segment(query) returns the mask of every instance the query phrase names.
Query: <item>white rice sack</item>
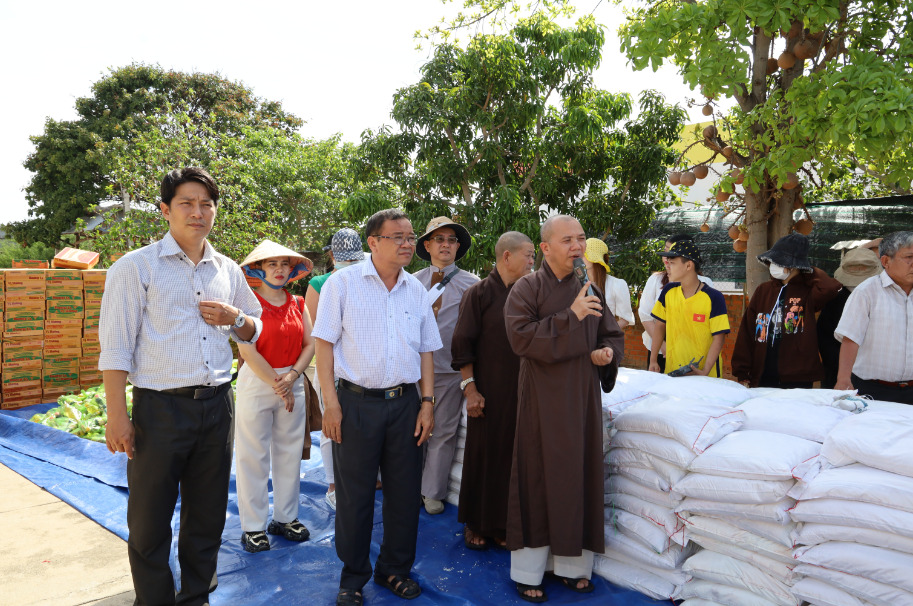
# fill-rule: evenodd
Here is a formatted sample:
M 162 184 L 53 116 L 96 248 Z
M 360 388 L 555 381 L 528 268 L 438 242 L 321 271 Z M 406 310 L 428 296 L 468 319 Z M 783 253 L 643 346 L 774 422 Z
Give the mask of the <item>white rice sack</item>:
M 664 374 L 635 369 L 624 367 L 619 367 L 616 379 L 616 390 L 620 386 L 626 389 L 648 393 L 651 393 L 653 388 L 658 384 L 667 382 L 674 379 Z
M 742 430 L 759 430 L 790 435 L 820 443 L 823 442 L 831 429 L 852 413 L 828 406 L 820 406 L 801 400 L 777 397 L 751 399 L 739 405 L 738 409 L 743 411 L 746 417 Z
M 593 572 L 617 586 L 636 591 L 658 600 L 670 600 L 676 597 L 680 590 L 680 586 L 672 583 L 651 572 L 649 568 L 642 567 L 632 563 L 624 562 L 597 554 L 594 559 L 594 565 Z
M 680 500 L 685 497 L 691 497 L 713 501 L 732 503 L 772 503 L 783 499 L 794 485 L 793 480 L 756 480 L 695 473 L 689 473 L 680 481 L 673 486 L 672 495 Z
M 832 541 L 851 542 L 877 546 L 913 555 L 913 538 L 907 537 L 890 532 L 865 528 L 814 523 L 807 523 L 798 526 L 792 536 L 795 545 L 803 545 L 812 546 Z
M 699 541 L 701 536 L 708 537 L 717 541 L 731 544 L 752 554 L 761 556 L 766 559 L 757 559 L 753 557 L 746 558 L 728 551 L 727 554 L 773 572 L 773 576 L 786 582 L 792 581 L 791 569 L 794 565 L 792 548 L 769 540 L 765 538 L 737 527 L 727 521 L 701 516 L 692 516 L 687 520 L 685 534 L 688 539 Z M 777 566 L 774 562 L 781 564 Z
M 624 431 L 618 431 L 612 439 L 612 448 L 629 448 L 644 451 L 678 467 L 685 468 L 695 459 L 696 455 L 687 447 L 675 440 L 657 435 L 648 433 Z
M 836 587 L 813 578 L 804 578 L 793 586 L 792 591 L 796 597 L 809 603 L 813 606 L 867 606 L 871 603 L 862 600 Z
M 616 508 L 606 507 L 606 516 L 607 533 L 609 527 L 622 534 L 640 542 L 655 552 L 660 553 L 666 550 L 671 545 L 671 541 L 664 529 L 651 521 L 635 514 Z
M 794 572 L 795 562 L 788 565 L 782 562 L 776 561 L 756 553 L 738 547 L 730 543 L 705 536 L 692 535 L 696 540 L 692 542 L 704 549 L 729 556 L 735 559 L 752 564 L 764 573 L 788 586 L 798 579 Z
M 454 456 L 454 462 L 464 463 L 465 448 L 463 447 L 459 447 L 455 449 Z
M 788 586 L 776 580 L 752 565 L 725 555 L 704 549 L 687 560 L 684 564 L 682 570 L 695 578 L 744 589 L 782 606 L 799 606 L 801 602 L 792 595 Z
M 698 457 L 688 466 L 689 471 L 731 477 L 764 480 L 793 480 L 793 468 L 810 458 L 817 456 L 821 448 L 821 444 L 793 436 L 765 431 L 739 431 L 727 435 Z
M 829 542 L 809 547 L 801 547 L 795 550 L 794 557 L 800 562 L 856 575 L 900 588 L 913 593 L 913 555 L 869 545 L 846 542 Z
M 639 483 L 619 475 L 612 475 L 605 483 L 605 490 L 606 494 L 622 493 L 634 496 L 646 501 L 656 504 L 671 511 L 680 503 L 681 499 L 673 496 L 671 492 L 665 492 L 652 488 L 646 487 Z
M 710 601 L 725 606 L 777 606 L 777 602 L 772 602 L 744 589 L 698 579 L 693 579 L 684 585 L 678 597 L 684 599 L 696 598 Z
M 739 404 L 751 397 L 748 388 L 734 381 L 704 376 L 686 376 L 673 378 L 669 381 L 663 381 L 646 390 L 651 393 L 677 397 L 682 399 L 699 401 L 714 400 L 726 402 L 731 406 Z
M 450 504 L 459 507 L 459 491 L 454 492 L 450 490 L 445 498 L 445 501 Z
M 830 433 L 824 443 L 821 452 L 822 457 L 833 467 L 839 467 L 858 462 L 871 467 L 898 474 L 913 477 L 913 406 L 903 411 L 891 408 L 869 410 L 864 413 L 849 417 L 837 425 Z
M 606 456 L 606 462 L 612 470 L 620 468 L 636 468 L 653 470 L 670 486 L 681 480 L 686 474 L 684 467 L 675 465 L 642 450 L 627 448 L 612 448 Z
M 609 496 L 609 500 L 614 506 L 649 520 L 665 530 L 666 536 L 676 540 L 679 544 L 683 544 L 682 535 L 682 522 L 670 508 L 652 503 L 628 494 L 614 493 Z
M 818 406 L 833 406 L 835 401 L 857 394 L 855 390 L 806 389 L 790 389 L 757 387 L 749 389 L 751 398 L 774 398 L 780 400 L 788 400 L 801 402 Z
M 720 604 L 720 603 L 698 598 L 692 598 L 682 602 L 681 602 L 679 606 L 724 606 Z
M 796 501 L 788 497 L 774 503 L 764 504 L 744 504 L 724 503 L 692 498 L 687 498 L 675 509 L 675 513 L 684 513 L 709 516 L 719 518 L 742 517 L 755 520 L 785 524 L 790 521 L 790 511 L 795 505 Z
M 800 482 L 791 492 L 791 496 L 799 500 L 807 500 L 823 498 L 841 499 L 871 503 L 913 512 L 913 478 L 873 468 L 858 463 L 841 467 L 822 470 L 810 483 Z
M 630 467 L 614 465 L 606 465 L 606 478 L 614 474 L 628 479 L 641 485 L 658 491 L 667 492 L 671 491 L 671 485 L 667 478 L 662 475 L 654 469 L 647 469 L 636 467 Z
M 792 519 L 798 523 L 816 523 L 864 528 L 896 533 L 909 538 L 913 538 L 913 513 L 869 503 L 832 499 L 815 499 L 799 502 L 790 512 Z M 679 508 L 684 507 L 688 502 L 687 498 Z
M 631 406 L 641 401 L 650 395 L 646 392 L 630 388 L 622 384 L 616 383 L 615 389 L 608 393 L 602 392 L 602 408 L 609 421 L 614 422 L 618 415 Z
M 606 547 L 606 555 L 623 561 L 628 561 L 667 570 L 680 569 L 682 563 L 696 551 L 696 545 L 690 544 L 684 547 L 673 543 L 665 552 L 657 553 L 638 541 L 609 529 L 605 537 Z
M 449 474 L 449 479 L 458 483 L 461 482 L 463 468 L 463 464 L 459 462 L 454 462 L 451 467 Z
M 847 592 L 854 596 L 877 606 L 905 606 L 913 604 L 913 594 L 897 587 L 874 581 L 855 574 L 849 574 L 834 570 L 808 564 L 800 563 L 796 569 L 796 573 L 807 577 L 816 579 Z
M 615 421 L 615 427 L 619 430 L 654 434 L 673 439 L 684 445 L 696 453 L 700 453 L 725 435 L 740 428 L 744 421 L 744 415 L 740 410 L 731 408 L 727 403 L 710 400 L 689 400 L 672 396 L 658 395 L 651 395 L 626 409 Z
M 741 517 L 729 517 L 725 521 L 740 529 L 769 540 L 778 545 L 781 545 L 790 549 L 794 547 L 794 532 L 798 525 L 794 522 L 783 523 L 753 520 Z

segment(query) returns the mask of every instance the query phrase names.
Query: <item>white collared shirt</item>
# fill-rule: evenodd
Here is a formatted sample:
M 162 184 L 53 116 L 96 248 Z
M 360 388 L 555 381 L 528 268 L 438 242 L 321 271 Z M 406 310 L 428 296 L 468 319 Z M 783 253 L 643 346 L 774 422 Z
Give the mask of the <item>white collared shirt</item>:
M 126 254 L 108 270 L 101 309 L 99 335 L 101 346 L 99 370 L 127 370 L 130 383 L 138 387 L 158 390 L 199 385 L 219 385 L 230 380 L 233 355 L 228 340 L 229 336 L 239 343 L 254 343 L 262 331 L 261 308 L 237 263 L 217 252 L 205 241 L 203 259 L 196 265 L 187 257 L 169 232 L 159 241 Z M 255 333 L 250 342 L 240 340 L 229 327 L 214 327 L 206 324 L 199 311 L 199 302 L 207 300 L 220 300 L 238 308 L 254 322 Z
M 377 272 L 372 259 L 337 271 L 323 285 L 312 336 L 333 344 L 335 376 L 369 389 L 384 389 L 404 383 L 416 383 L 421 377 L 420 353 L 439 350 L 442 345 L 428 293 L 415 277 L 401 269 L 394 288 L 389 292 Z
M 907 295 L 890 277 L 886 271 L 864 281 L 850 294 L 834 336 L 841 343 L 845 336 L 860 346 L 852 371 L 859 378 L 869 380 L 875 379 L 894 382 L 913 380 L 913 293 Z

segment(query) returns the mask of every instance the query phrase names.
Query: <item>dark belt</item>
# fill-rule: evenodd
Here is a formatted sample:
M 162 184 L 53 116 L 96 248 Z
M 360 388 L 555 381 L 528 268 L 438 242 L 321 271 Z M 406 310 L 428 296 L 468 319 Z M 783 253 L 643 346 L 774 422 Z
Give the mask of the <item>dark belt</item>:
M 227 382 L 217 386 L 192 386 L 161 390 L 154 390 L 160 393 L 198 400 L 209 399 L 216 396 L 230 388 L 231 383 Z
M 904 389 L 909 387 L 913 387 L 913 381 L 906 381 L 894 382 L 875 379 L 870 380 L 882 385 L 895 388 Z
M 341 378 L 338 381 L 338 386 L 366 397 L 370 397 L 386 399 L 392 399 L 400 397 L 404 394 L 406 389 L 411 385 L 406 383 L 386 389 L 368 389 Z

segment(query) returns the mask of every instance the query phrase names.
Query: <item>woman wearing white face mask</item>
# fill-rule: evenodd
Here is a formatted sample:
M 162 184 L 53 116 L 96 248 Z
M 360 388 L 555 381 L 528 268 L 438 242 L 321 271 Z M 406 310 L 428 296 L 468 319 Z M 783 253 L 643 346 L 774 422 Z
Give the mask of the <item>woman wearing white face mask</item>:
M 810 265 L 808 260 L 809 238 L 799 234 L 790 234 L 778 240 L 770 250 L 758 256 L 759 261 L 769 266 L 771 279 L 758 286 L 745 309 L 732 358 L 733 373 L 739 381 L 746 382 L 752 387 L 811 388 L 814 382 L 824 378 L 824 371 L 819 355 L 815 315 L 827 303 L 837 295 L 842 285 L 823 271 Z

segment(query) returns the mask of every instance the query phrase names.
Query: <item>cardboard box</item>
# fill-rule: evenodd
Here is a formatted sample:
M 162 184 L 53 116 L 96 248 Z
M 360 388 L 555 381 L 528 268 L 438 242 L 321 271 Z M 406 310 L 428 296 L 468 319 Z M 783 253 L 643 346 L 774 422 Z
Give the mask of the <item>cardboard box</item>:
M 52 267 L 57 268 L 71 268 L 85 270 L 93 268 L 99 261 L 99 253 L 66 247 L 54 256 L 52 263 Z
M 55 279 L 49 279 L 46 283 L 46 289 L 48 292 L 55 291 L 83 291 L 83 286 L 81 280 L 75 280 L 65 279 L 61 280 Z
M 46 299 L 48 303 L 53 302 L 75 302 L 81 304 L 84 302 L 84 295 L 82 289 L 74 290 L 54 290 L 48 289 L 46 293 Z
M 85 287 L 98 288 L 104 288 L 104 285 L 106 277 L 106 270 L 87 270 L 82 272 L 82 277 Z
M 25 358 L 13 359 L 9 361 L 4 361 L 2 365 L 3 372 L 10 370 L 22 368 L 40 369 L 43 365 L 43 361 L 41 357 L 29 359 Z
M 3 321 L 8 322 L 27 321 L 32 322 L 39 321 L 44 322 L 45 318 L 45 310 L 34 308 L 16 308 L 5 313 Z
M 98 355 L 101 353 L 101 348 L 100 344 L 96 344 L 92 345 L 84 342 L 80 352 L 83 357 Z
M 83 322 L 83 329 L 91 331 L 98 331 L 100 324 L 100 318 L 85 318 Z
M 48 269 L 50 265 L 47 260 L 32 260 L 20 259 L 11 261 L 11 267 L 17 269 L 27 268 L 32 269 Z
M 44 357 L 78 357 L 82 355 L 81 347 L 45 347 L 43 350 Z
M 41 362 L 43 358 L 42 346 L 40 344 L 36 347 L 22 348 L 5 346 L 2 354 L 4 367 L 9 363 L 13 363 L 25 361 L 32 362 Z
M 43 358 L 43 367 L 52 366 L 54 365 L 78 368 L 80 362 L 83 358 L 80 356 L 71 356 L 57 356 L 49 357 L 47 356 Z
M 84 313 L 84 320 L 95 320 L 95 327 L 100 319 L 100 309 L 95 309 L 87 308 Z
M 90 374 L 94 372 L 102 372 L 98 370 L 99 361 L 97 357 L 91 357 L 89 358 L 80 358 L 79 365 L 79 369 L 81 374 L 85 373 Z
M 42 383 L 44 386 L 49 385 L 70 385 L 79 383 L 79 373 L 78 368 L 60 368 L 55 366 L 48 368 L 42 370 Z
M 5 308 L 6 312 L 17 309 L 39 309 L 44 311 L 46 306 L 44 294 L 43 296 L 31 297 L 27 299 L 23 299 L 9 300 L 5 301 Z
M 78 341 L 82 338 L 82 328 L 64 327 L 66 328 L 46 328 L 44 334 L 45 339 L 51 338 L 52 339 L 74 339 Z
M 40 383 L 42 370 L 33 368 L 19 368 L 6 370 L 2 374 L 2 384 L 5 389 L 9 387 L 24 387 L 28 385 Z
M 43 348 L 77 348 L 82 346 L 82 340 L 79 336 L 67 335 L 63 336 L 59 335 L 55 335 L 49 336 L 45 334 Z
M 6 322 L 3 327 L 3 331 L 2 335 L 3 339 L 26 337 L 43 337 L 44 333 L 44 321 L 17 321 L 15 322 Z
M 100 306 L 103 296 L 103 289 L 90 289 L 86 288 L 83 292 L 84 292 L 84 301 L 89 302 L 95 303 L 96 301 Z
M 71 301 L 49 300 L 46 304 L 48 314 L 52 314 L 64 316 L 67 315 L 77 315 L 81 318 L 84 312 L 84 307 L 81 301 Z
M 82 271 L 79 269 L 51 269 L 46 272 L 46 276 L 48 280 L 67 280 L 82 282 Z
M 69 395 L 75 393 L 77 393 L 82 390 L 80 385 L 72 385 L 56 386 L 49 386 L 43 389 L 43 393 L 42 395 L 45 402 L 56 402 L 56 400 L 62 396 Z
M 102 382 L 103 378 L 102 372 L 96 370 L 94 371 L 84 372 L 80 371 L 80 382 L 82 383 L 92 381 Z
M 39 269 L 9 269 L 4 270 L 5 278 L 5 285 L 7 291 L 15 289 L 27 288 L 31 287 L 43 289 L 45 286 L 46 274 L 45 270 Z
M 45 321 L 45 328 L 70 329 L 81 329 L 83 321 L 81 318 L 47 318 Z
M 46 297 L 46 289 L 42 288 L 37 288 L 32 285 L 26 287 L 10 289 L 11 290 L 6 291 L 6 300 L 28 299 L 34 297 Z

